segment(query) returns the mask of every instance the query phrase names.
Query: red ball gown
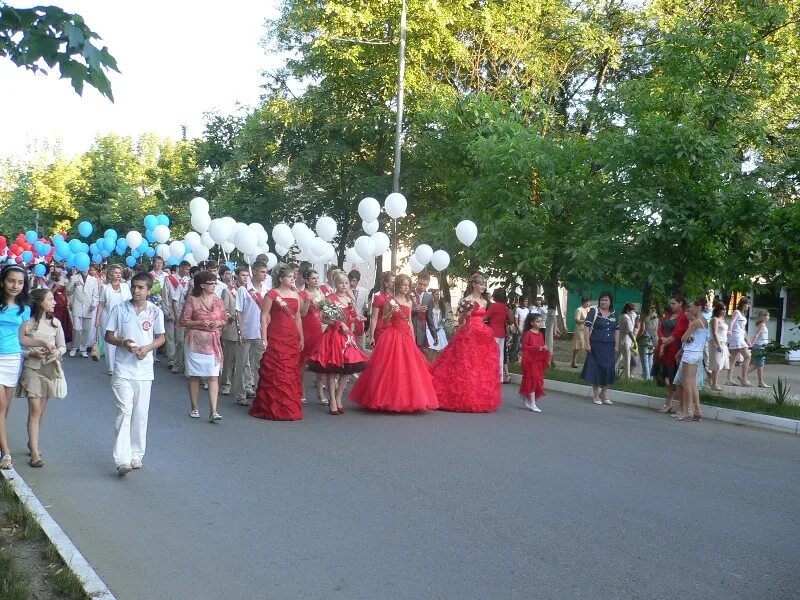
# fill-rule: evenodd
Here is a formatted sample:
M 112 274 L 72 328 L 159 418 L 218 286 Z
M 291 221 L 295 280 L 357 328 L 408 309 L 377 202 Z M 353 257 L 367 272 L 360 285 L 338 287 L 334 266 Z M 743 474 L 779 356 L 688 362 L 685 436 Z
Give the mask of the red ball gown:
M 498 375 L 499 349 L 491 329 L 482 322 L 487 310 L 475 303 L 475 307 L 463 326 L 459 328 L 439 357 L 430 367 L 431 372 L 440 410 L 459 412 L 491 412 L 497 409 L 501 403 L 500 381 Z
M 303 416 L 301 400 L 302 394 L 299 341 L 300 335 L 295 321 L 299 303 L 295 298 L 282 298 L 276 290 L 272 288 L 267 294 L 273 301 L 270 311 L 270 321 L 267 331 L 267 348 L 263 355 L 259 371 L 259 381 L 255 399 L 249 413 L 253 417 L 272 420 L 301 420 Z
M 531 393 L 535 394 L 535 399 L 545 396 L 544 387 L 544 373 L 549 367 L 551 360 L 550 351 L 539 349 L 545 345 L 545 336 L 539 331 L 530 330 L 524 333 L 521 347 L 523 352 L 521 364 L 522 380 L 519 390 L 521 396 L 529 398 Z
M 369 357 L 358 346 L 352 332 L 352 324 L 358 319 L 353 304 L 344 304 L 336 294 L 329 294 L 328 300 L 339 305 L 343 313 L 349 333 L 344 333 L 338 321 L 328 326 L 314 349 L 308 356 L 308 367 L 310 371 L 320 373 L 333 373 L 348 374 L 357 373 L 365 370 L 369 361 Z
M 392 312 L 371 357 L 369 366 L 355 384 L 349 396 L 350 400 L 368 409 L 380 411 L 406 413 L 437 409 L 438 403 L 432 382 L 427 361 L 417 346 L 409 321 L 411 317 L 411 307 L 399 305 L 399 310 Z
M 373 309 L 377 309 L 377 322 L 374 331 L 374 343 L 376 343 L 383 332 L 386 328 L 386 324 L 382 317 L 384 304 L 391 299 L 390 295 L 381 292 L 374 295 L 372 305 Z
M 304 347 L 301 353 L 301 358 L 306 359 L 316 347 L 316 346 L 323 334 L 321 320 L 321 312 L 318 304 L 312 300 L 310 303 L 308 311 L 306 315 L 302 317 L 302 322 L 304 337 Z M 309 300 L 310 296 L 305 290 L 298 293 L 303 301 Z

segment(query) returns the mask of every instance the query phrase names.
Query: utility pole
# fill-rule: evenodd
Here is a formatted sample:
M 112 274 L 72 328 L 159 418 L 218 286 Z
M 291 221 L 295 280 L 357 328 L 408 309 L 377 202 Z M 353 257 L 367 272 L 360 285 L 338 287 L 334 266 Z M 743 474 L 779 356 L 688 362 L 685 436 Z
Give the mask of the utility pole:
M 395 136 L 394 170 L 393 179 L 393 192 L 400 192 L 401 151 L 402 141 L 402 130 L 405 72 L 406 23 L 407 19 L 407 5 L 406 0 L 402 0 L 400 24 L 400 39 L 398 53 L 399 62 Z M 396 219 L 392 219 L 392 228 L 391 270 L 395 272 L 397 264 L 397 250 L 398 240 Z
M 35 230 L 37 235 L 37 239 L 39 236 L 39 210 L 35 210 Z

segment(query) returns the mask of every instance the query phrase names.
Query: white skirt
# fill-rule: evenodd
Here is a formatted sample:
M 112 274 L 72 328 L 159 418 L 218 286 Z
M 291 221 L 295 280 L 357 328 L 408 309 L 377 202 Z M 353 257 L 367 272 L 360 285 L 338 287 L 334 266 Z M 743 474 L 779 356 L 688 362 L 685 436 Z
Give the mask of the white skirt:
M 16 388 L 21 371 L 22 363 L 22 354 L 2 354 L 0 357 L 0 385 L 11 388 Z
M 216 357 L 212 354 L 207 354 L 195 353 L 185 348 L 185 375 L 188 377 L 215 377 L 219 376 L 220 370 L 220 364 L 216 362 Z
M 428 344 L 429 349 L 435 351 L 441 351 L 447 346 L 448 342 L 444 328 L 440 328 L 437 333 L 438 333 L 438 344 L 433 344 L 433 337 L 428 329 L 426 327 L 426 333 Z

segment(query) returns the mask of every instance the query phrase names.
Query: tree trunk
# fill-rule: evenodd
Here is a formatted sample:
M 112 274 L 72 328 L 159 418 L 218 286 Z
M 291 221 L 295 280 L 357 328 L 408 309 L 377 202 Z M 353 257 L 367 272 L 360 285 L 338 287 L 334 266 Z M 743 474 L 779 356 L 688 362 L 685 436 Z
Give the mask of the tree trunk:
M 643 316 L 649 314 L 649 308 L 653 301 L 652 284 L 649 280 L 645 282 L 642 291 L 642 302 L 640 311 Z

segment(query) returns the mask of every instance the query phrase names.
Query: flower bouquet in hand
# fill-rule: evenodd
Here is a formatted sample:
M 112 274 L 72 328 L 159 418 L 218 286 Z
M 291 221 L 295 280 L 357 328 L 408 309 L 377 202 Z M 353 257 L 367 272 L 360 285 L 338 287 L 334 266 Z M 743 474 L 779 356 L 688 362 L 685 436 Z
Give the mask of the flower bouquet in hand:
M 457 314 L 459 315 L 469 313 L 476 307 L 476 303 L 468 298 L 462 298 L 457 307 Z
M 320 309 L 322 316 L 332 321 L 346 322 L 346 318 L 342 309 L 338 303 L 334 302 L 327 298 L 320 304 Z

